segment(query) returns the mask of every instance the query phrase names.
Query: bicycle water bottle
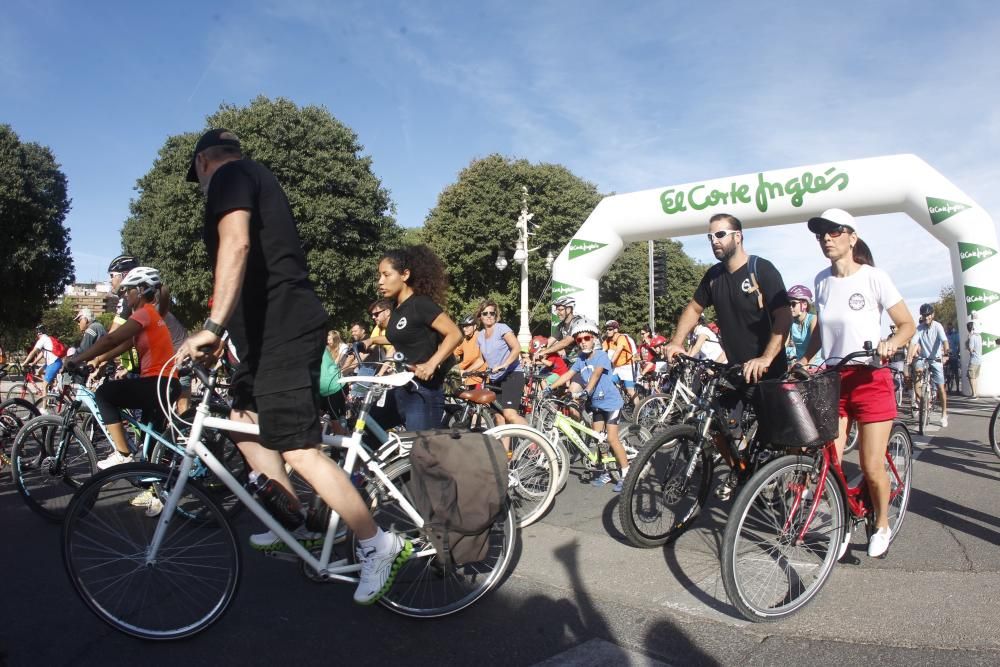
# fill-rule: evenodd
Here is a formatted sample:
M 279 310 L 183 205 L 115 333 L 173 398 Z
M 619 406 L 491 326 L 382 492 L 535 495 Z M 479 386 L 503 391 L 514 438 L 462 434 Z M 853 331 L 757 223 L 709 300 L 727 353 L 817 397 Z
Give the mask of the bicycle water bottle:
M 819 440 L 819 434 L 814 421 L 803 396 L 799 393 L 797 385 L 793 383 L 786 383 L 781 386 L 786 391 L 785 400 L 787 414 L 797 438 L 804 444 L 814 443 Z
M 299 501 L 285 490 L 282 486 L 263 474 L 251 472 L 249 478 L 249 488 L 276 520 L 289 530 L 295 530 L 303 524 L 304 518 Z

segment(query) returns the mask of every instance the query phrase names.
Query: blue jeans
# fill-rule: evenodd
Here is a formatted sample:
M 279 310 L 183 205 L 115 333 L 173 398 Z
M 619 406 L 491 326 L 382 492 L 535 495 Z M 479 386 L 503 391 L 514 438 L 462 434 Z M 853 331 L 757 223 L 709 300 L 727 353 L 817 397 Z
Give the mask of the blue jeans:
M 444 387 L 433 389 L 420 384 L 416 386 L 410 384 L 392 390 L 391 395 L 395 402 L 397 411 L 406 431 L 426 430 L 440 428 L 444 413 Z

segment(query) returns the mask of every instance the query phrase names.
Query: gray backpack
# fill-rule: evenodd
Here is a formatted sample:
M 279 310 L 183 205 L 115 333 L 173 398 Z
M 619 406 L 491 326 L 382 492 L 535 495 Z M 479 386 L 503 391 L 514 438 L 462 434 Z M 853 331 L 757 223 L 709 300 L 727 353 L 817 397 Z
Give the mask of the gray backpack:
M 489 534 L 494 523 L 506 510 L 508 478 L 507 458 L 502 442 L 482 433 L 450 431 L 425 431 L 417 433 L 410 453 L 414 505 L 426 522 L 425 528 L 436 550 L 439 564 L 446 567 L 481 561 L 486 557 L 489 545 Z

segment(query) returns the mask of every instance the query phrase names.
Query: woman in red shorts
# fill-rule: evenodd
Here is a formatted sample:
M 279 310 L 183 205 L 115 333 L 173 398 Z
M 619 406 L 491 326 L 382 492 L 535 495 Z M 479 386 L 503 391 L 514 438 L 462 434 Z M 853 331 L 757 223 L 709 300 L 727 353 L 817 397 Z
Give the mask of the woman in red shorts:
M 838 460 L 842 455 L 847 435 L 848 419 L 856 421 L 860 429 L 860 464 L 877 511 L 876 530 L 869 543 L 868 554 L 872 557 L 882 556 L 888 548 L 891 535 L 888 523 L 890 484 L 884 465 L 886 451 L 896 409 L 891 372 L 884 362 L 891 358 L 898 348 L 903 348 L 915 331 L 914 322 L 899 292 L 885 272 L 876 268 L 868 246 L 856 235 L 854 217 L 840 209 L 829 209 L 820 216 L 809 219 L 808 226 L 832 265 L 817 275 L 815 283 L 816 304 L 819 322 L 808 344 L 805 359 L 811 359 L 822 346 L 825 358 L 833 362 L 863 348 L 866 341 L 878 342 L 879 357 L 868 362 L 860 360 L 843 368 L 841 377 L 840 430 L 836 443 Z M 885 340 L 880 340 L 882 311 L 887 311 L 897 330 Z

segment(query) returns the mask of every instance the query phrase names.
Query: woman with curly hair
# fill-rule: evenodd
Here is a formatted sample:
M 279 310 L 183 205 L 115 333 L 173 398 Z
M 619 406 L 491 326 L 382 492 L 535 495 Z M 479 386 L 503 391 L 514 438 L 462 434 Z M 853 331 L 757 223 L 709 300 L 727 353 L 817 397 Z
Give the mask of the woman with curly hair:
M 440 427 L 444 411 L 443 379 L 454 360 L 452 352 L 461 340 L 461 331 L 440 306 L 446 297 L 447 279 L 443 264 L 430 248 L 424 245 L 414 245 L 390 251 L 381 257 L 378 266 L 378 288 L 383 297 L 391 299 L 394 303 L 385 334 L 364 340 L 365 345 L 390 343 L 414 369 L 416 383 L 392 390 L 390 395 L 395 407 L 375 416 L 386 429 L 400 422 L 410 431 Z

